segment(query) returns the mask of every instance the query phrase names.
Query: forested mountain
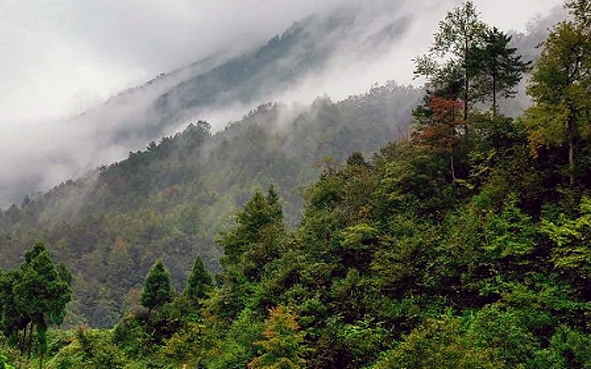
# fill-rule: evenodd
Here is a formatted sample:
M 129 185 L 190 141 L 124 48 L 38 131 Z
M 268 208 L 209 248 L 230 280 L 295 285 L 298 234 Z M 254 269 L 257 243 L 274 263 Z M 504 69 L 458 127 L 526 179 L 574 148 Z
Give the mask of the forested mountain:
M 36 171 L 20 168 L 0 186 L 0 206 L 4 206 L 38 190 L 47 190 L 39 185 L 53 174 L 42 171 L 55 167 L 75 178 L 83 175 L 100 165 L 124 158 L 127 152 L 139 150 L 151 141 L 181 130 L 190 122 L 204 119 L 204 115 L 233 111 L 235 119 L 264 103 L 277 100 L 300 83 L 325 71 L 334 59 L 345 54 L 348 61 L 379 59 L 404 35 L 411 15 L 397 11 L 389 5 L 390 18 L 381 19 L 375 14 L 360 13 L 357 7 L 342 7 L 330 13 L 312 16 L 295 23 L 288 29 L 262 44 L 238 54 L 223 50 L 207 58 L 174 71 L 162 74 L 145 84 L 123 92 L 100 105 L 64 122 L 50 123 L 74 138 L 75 142 L 58 147 L 38 159 L 43 163 Z M 219 131 L 227 121 L 216 121 L 215 131 Z M 311 90 L 310 101 L 319 94 Z M 362 49 L 350 45 L 366 45 Z M 375 81 L 368 81 L 367 86 Z
M 416 59 L 416 74 L 427 80 L 422 91 L 390 84 L 336 103 L 322 97 L 309 107 L 288 107 L 277 104 L 265 104 L 215 135 L 206 122 L 194 122 L 183 132 L 159 141 L 121 161 L 10 208 L 2 214 L 0 297 L 0 367 L 95 368 L 330 369 L 591 368 L 591 241 L 591 62 L 591 1 L 571 0 L 565 3 L 570 17 L 553 25 L 534 64 L 520 54 L 509 34 L 485 23 L 470 0 L 451 10 L 440 23 L 431 50 Z M 512 118 L 499 99 L 512 98 L 525 75 L 531 106 Z M 57 326 L 65 321 L 78 327 L 66 331 Z
M 24 248 L 38 240 L 48 243 L 59 261 L 63 261 L 74 273 L 74 298 L 68 322 L 87 322 L 94 326 L 110 327 L 119 319 L 125 308 L 137 305 L 137 292 L 141 288 L 144 276 L 155 257 L 162 257 L 171 268 L 174 284 L 180 288 L 191 268 L 192 261 L 198 253 L 211 271 L 219 271 L 220 250 L 214 242 L 215 234 L 231 224 L 232 215 L 248 198 L 253 190 L 274 184 L 285 201 L 287 221 L 292 225 L 298 221 L 301 204 L 297 189 L 310 183 L 321 171 L 323 166 L 335 166 L 354 151 L 373 153 L 387 142 L 409 135 L 410 112 L 419 102 L 421 91 L 391 83 L 336 103 L 327 98 L 319 98 L 309 107 L 289 107 L 278 104 L 265 104 L 213 135 L 207 122 L 192 123 L 181 133 L 150 143 L 145 150 L 131 153 L 127 160 L 99 169 L 82 179 L 65 183 L 38 197 L 25 199 L 21 206 L 12 206 L 0 215 L 0 267 L 9 269 L 17 264 Z
M 144 84 L 123 92 L 73 118 L 56 122 L 44 122 L 43 127 L 54 127 L 54 132 L 46 132 L 52 139 L 42 140 L 25 153 L 5 160 L 11 174 L 2 176 L 0 187 L 0 206 L 4 209 L 14 202 L 20 203 L 24 196 L 47 190 L 62 181 L 83 176 L 97 167 L 125 159 L 128 152 L 144 148 L 147 143 L 183 130 L 191 121 L 208 120 L 216 133 L 226 123 L 269 101 L 280 101 L 295 90 L 308 102 L 325 93 L 322 85 L 307 87 L 310 81 L 320 80 L 327 75 L 336 80 L 355 79 L 355 75 L 332 73 L 335 69 L 348 73 L 348 66 L 359 65 L 370 71 L 376 61 L 382 61 L 389 55 L 396 56 L 399 47 L 403 48 L 414 19 L 421 17 L 420 10 L 409 10 L 403 1 L 385 1 L 366 6 L 345 7 L 301 20 L 266 42 L 240 52 L 223 50 L 177 70 L 164 73 Z M 533 23 L 526 33 L 515 35 L 514 41 L 526 59 L 537 54 L 534 47 L 546 37 L 549 22 L 546 18 Z M 522 90 L 521 98 L 513 100 L 509 107 L 511 116 L 516 116 L 528 102 Z M 376 80 L 370 79 L 360 85 L 363 90 Z M 392 64 L 392 72 L 396 72 L 397 65 Z

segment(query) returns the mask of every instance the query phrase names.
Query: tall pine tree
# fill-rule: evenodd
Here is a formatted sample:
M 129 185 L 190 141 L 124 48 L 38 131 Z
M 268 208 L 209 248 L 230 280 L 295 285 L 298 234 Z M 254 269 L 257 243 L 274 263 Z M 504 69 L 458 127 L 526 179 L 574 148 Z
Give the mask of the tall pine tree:
M 512 37 L 496 28 L 487 31 L 483 40 L 483 44 L 476 44 L 471 47 L 468 52 L 469 56 L 466 61 L 470 74 L 475 76 L 475 89 L 480 99 L 484 101 L 492 100 L 492 107 L 493 115 L 496 115 L 498 111 L 498 97 L 508 98 L 513 96 L 517 93 L 513 88 L 520 82 L 523 73 L 527 71 L 531 62 L 524 62 L 521 58 L 521 56 L 516 54 L 517 49 L 510 46 Z
M 166 268 L 162 260 L 158 259 L 152 267 L 146 277 L 141 297 L 141 304 L 151 311 L 159 308 L 173 300 L 175 292 L 171 280 L 170 274 Z
M 211 276 L 206 269 L 202 260 L 198 254 L 193 266 L 191 273 L 188 279 L 187 284 L 184 291 L 184 295 L 194 302 L 200 299 L 207 297 L 207 293 L 212 287 L 212 280 Z

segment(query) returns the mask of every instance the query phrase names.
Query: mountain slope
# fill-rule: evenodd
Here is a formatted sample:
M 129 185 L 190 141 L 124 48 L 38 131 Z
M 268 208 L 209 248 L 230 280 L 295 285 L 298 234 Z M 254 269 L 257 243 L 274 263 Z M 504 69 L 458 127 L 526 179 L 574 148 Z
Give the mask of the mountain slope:
M 0 180 L 7 188 L 0 187 L 0 207 L 20 200 L 24 195 L 49 188 L 58 181 L 82 176 L 100 165 L 123 159 L 129 151 L 135 151 L 145 146 L 147 142 L 180 131 L 191 121 L 202 119 L 220 112 L 225 117 L 212 123 L 216 132 L 228 119 L 236 119 L 266 101 L 275 101 L 300 82 L 330 67 L 331 60 L 345 52 L 351 63 L 361 58 L 379 58 L 404 34 L 410 19 L 408 15 L 394 12 L 391 17 L 374 22 L 373 27 L 366 27 L 368 14 L 359 14 L 356 8 L 341 8 L 332 14 L 314 16 L 296 23 L 282 34 L 274 37 L 265 44 L 238 55 L 223 51 L 173 72 L 162 74 L 146 84 L 124 92 L 100 105 L 66 121 L 48 122 L 43 127 L 52 127 L 51 135 L 60 132 L 51 142 L 44 141 L 25 154 L 28 165 L 15 167 L 11 176 L 0 176 Z M 309 102 L 320 93 L 309 91 Z M 360 48 L 350 45 L 367 45 Z
M 0 226 L 0 267 L 9 268 L 18 264 L 22 248 L 40 239 L 48 243 L 58 260 L 63 261 L 75 272 L 75 303 L 71 305 L 70 323 L 85 321 L 95 326 L 110 326 L 118 320 L 124 309 L 135 306 L 144 276 L 156 257 L 162 257 L 170 268 L 175 286 L 180 289 L 186 278 L 196 254 L 200 254 L 210 270 L 217 271 L 220 252 L 213 237 L 232 223 L 232 215 L 246 200 L 254 189 L 275 185 L 285 200 L 286 216 L 292 225 L 299 216 L 300 200 L 296 190 L 311 182 L 325 165 L 342 162 L 351 152 L 360 151 L 369 154 L 387 142 L 404 136 L 410 124 L 410 111 L 419 101 L 421 91 L 392 84 L 372 89 L 369 93 L 334 103 L 327 99 L 317 99 L 310 107 L 291 107 L 275 104 L 262 105 L 239 121 L 231 124 L 223 131 L 212 135 L 209 124 L 202 122 L 192 124 L 181 133 L 150 144 L 146 150 L 131 153 L 128 159 L 100 169 L 83 179 L 67 182 L 36 198 L 26 200 L 21 208 L 13 206 L 1 215 Z M 333 157 L 334 161 L 325 160 L 326 155 Z

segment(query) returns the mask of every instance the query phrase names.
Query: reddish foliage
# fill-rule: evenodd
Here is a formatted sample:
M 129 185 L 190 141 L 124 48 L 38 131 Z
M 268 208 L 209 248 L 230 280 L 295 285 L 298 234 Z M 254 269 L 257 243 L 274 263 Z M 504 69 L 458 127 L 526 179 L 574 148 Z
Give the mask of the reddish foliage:
M 430 114 L 424 123 L 421 130 L 417 132 L 416 137 L 421 144 L 446 153 L 452 153 L 461 129 L 464 125 L 461 115 L 463 105 L 461 101 L 447 99 L 440 97 L 432 97 L 429 102 L 429 108 Z

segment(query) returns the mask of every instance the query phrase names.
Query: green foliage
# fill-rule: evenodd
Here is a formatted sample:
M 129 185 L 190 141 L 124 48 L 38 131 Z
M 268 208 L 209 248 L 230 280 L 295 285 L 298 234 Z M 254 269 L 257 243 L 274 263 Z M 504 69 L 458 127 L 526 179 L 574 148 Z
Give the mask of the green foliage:
M 150 350 L 150 341 L 151 337 L 140 320 L 133 314 L 126 314 L 115 327 L 113 331 L 113 343 L 117 345 L 128 356 L 134 358 L 147 354 Z
M 265 322 L 265 327 L 263 333 L 263 340 L 254 343 L 261 348 L 260 355 L 253 359 L 248 365 L 248 369 L 298 369 L 303 367 L 304 362 L 302 358 L 305 351 L 302 345 L 304 333 L 298 331 L 299 327 L 296 321 L 296 317 L 288 310 L 280 306 L 269 311 L 269 316 Z
M 15 367 L 10 364 L 5 356 L 1 355 L 0 356 L 0 369 L 15 369 Z
M 32 250 L 25 252 L 25 261 L 19 269 L 20 276 L 19 281 L 14 290 L 17 308 L 31 318 L 34 324 L 44 326 L 48 323 L 60 324 L 64 319 L 66 304 L 71 300 L 71 290 L 70 288 L 71 278 L 67 272 L 63 267 L 58 268 L 54 265 L 48 252 L 43 244 L 38 243 L 33 246 Z
M 463 98 L 464 108 L 463 120 L 467 122 L 469 105 L 475 101 L 481 93 L 471 84 L 475 77 L 473 55 L 470 50 L 483 44 L 486 31 L 488 26 L 480 19 L 480 15 L 472 1 L 465 1 L 463 5 L 454 9 L 447 14 L 445 19 L 439 23 L 439 30 L 434 36 L 434 41 L 429 54 L 415 59 L 415 75 L 425 77 L 429 79 L 427 86 L 438 94 L 443 94 L 446 98 L 454 99 Z
M 161 259 L 158 259 L 147 275 L 142 292 L 141 299 L 142 306 L 143 306 L 151 310 L 157 309 L 172 301 L 175 294 L 175 292 L 171 282 L 170 275 Z
M 185 296 L 189 298 L 193 301 L 197 301 L 206 297 L 207 297 L 207 293 L 212 287 L 213 282 L 211 277 L 207 270 L 206 270 L 201 257 L 197 256 L 190 275 L 188 279 L 187 284 L 183 292 Z
M 263 330 L 263 322 L 253 317 L 252 310 L 246 308 L 240 314 L 232 323 L 228 330 L 226 335 L 223 340 L 219 343 L 219 353 L 211 359 L 207 366 L 209 369 L 234 369 L 245 368 L 252 359 L 256 352 L 253 343 L 258 341 L 262 338 Z
M 527 72 L 531 62 L 525 62 L 521 60 L 521 56 L 516 54 L 517 49 L 510 46 L 512 37 L 505 33 L 500 31 L 496 27 L 486 31 L 482 45 L 476 44 L 471 45 L 468 51 L 468 67 L 475 76 L 477 88 L 481 95 L 480 99 L 492 101 L 492 112 L 495 116 L 498 110 L 497 104 L 498 98 L 508 98 L 513 96 L 517 93 L 513 88 L 520 82 L 523 73 Z
M 561 213 L 553 220 L 543 219 L 539 230 L 551 241 L 551 260 L 555 268 L 569 278 L 571 283 L 575 284 L 580 292 L 586 294 L 589 289 L 586 282 L 591 275 L 591 249 L 590 245 L 591 235 L 591 201 L 589 197 L 585 195 L 581 200 L 577 217 L 573 218 Z
M 374 367 L 376 369 L 415 368 L 502 368 L 501 363 L 493 360 L 488 348 L 476 348 L 463 336 L 461 320 L 447 317 L 427 321 L 424 325 L 414 331 L 396 348 L 386 354 L 385 358 L 379 361 Z
M 294 154 L 313 141 L 313 123 L 319 120 L 334 128 L 358 112 L 322 98 L 314 103 L 315 112 L 297 116 L 298 134 L 278 139 L 260 124 L 275 120 L 279 114 L 276 105 L 263 106 L 221 134 L 211 137 L 203 125 L 131 155 L 129 160 L 102 172 L 95 199 L 107 212 L 89 215 L 81 222 L 53 224 L 54 230 L 46 233 L 58 255 L 66 261 L 78 260 L 91 271 L 108 270 L 80 288 L 86 300 L 72 303 L 78 309 L 90 300 L 105 324 L 125 313 L 112 331 L 83 328 L 62 332 L 51 326 L 62 321 L 69 283 L 82 283 L 63 265 L 55 266 L 42 244 L 27 252 L 20 269 L 0 272 L 0 303 L 3 337 L 0 346 L 13 363 L 45 364 L 51 368 L 312 368 L 318 369 L 389 368 L 558 368 L 591 367 L 591 288 L 588 282 L 591 271 L 591 192 L 584 167 L 576 174 L 576 186 L 563 187 L 565 156 L 571 138 L 579 160 L 591 162 L 591 150 L 586 134 L 587 106 L 581 97 L 587 93 L 585 65 L 576 65 L 575 59 L 585 63 L 587 2 L 568 1 L 575 18 L 559 24 L 547 42 L 530 87 L 535 104 L 525 117 L 515 120 L 471 106 L 472 113 L 460 119 L 460 109 L 473 101 L 478 93 L 509 95 L 525 66 L 515 54 L 505 33 L 486 31 L 471 1 L 451 12 L 441 24 L 430 59 L 422 60 L 438 74 L 430 82 L 424 106 L 415 114 L 418 128 L 412 140 L 390 143 L 370 159 L 346 144 L 336 160 L 327 160 L 318 180 L 302 189 L 303 207 L 300 223 L 291 227 L 293 177 L 311 178 L 315 169 L 298 170 L 292 159 L 302 154 L 318 159 L 326 150 Z M 214 224 L 226 227 L 217 240 L 223 253 L 214 284 L 209 274 L 216 248 L 204 234 Z M 172 266 L 172 277 L 158 258 L 140 291 L 141 279 L 130 272 L 138 265 L 141 270 L 164 251 Z M 355 135 L 327 128 L 321 147 L 355 139 Z M 565 136 L 564 125 L 573 112 L 578 136 Z M 563 67 L 582 75 L 566 84 Z M 209 151 L 212 162 L 188 160 Z M 273 148 L 275 144 L 293 149 L 293 157 Z M 172 171 L 167 184 L 157 180 L 164 170 Z M 113 294 L 121 294 L 127 310 L 115 304 Z M 183 294 L 175 296 L 174 287 L 187 280 Z M 368 99 L 350 98 L 351 106 L 367 104 Z M 17 224 L 28 216 L 11 210 Z M 265 167 L 287 181 L 274 181 Z M 435 60 L 439 53 L 450 53 L 451 59 Z M 238 208 L 233 224 L 225 215 Z M 130 274 L 127 284 L 119 284 L 119 276 Z M 488 60 L 481 55 L 491 52 L 499 58 Z M 122 205 L 134 211 L 120 212 L 119 195 Z M 216 166 L 221 162 L 231 162 L 235 167 Z M 265 193 L 257 189 L 275 182 Z M 492 75 L 503 78 L 491 84 Z M 534 140 L 536 155 L 530 155 Z M 113 288 L 95 288 L 111 283 Z
M 178 331 L 167 341 L 165 346 L 159 351 L 159 355 L 166 361 L 186 365 L 195 365 L 202 362 L 206 355 L 207 345 L 211 342 L 207 342 L 207 337 L 203 325 L 195 323 L 189 323 Z
M 587 97 L 591 81 L 589 74 L 591 67 L 591 35 L 588 29 L 574 21 L 566 21 L 558 24 L 543 45 L 542 55 L 535 65 L 528 91 L 535 104 L 526 112 L 526 122 L 530 135 L 530 144 L 533 152 L 538 154 L 541 146 L 549 146 L 568 147 L 568 156 L 566 160 L 569 166 L 566 172 L 570 180 L 569 186 L 573 187 L 576 177 L 579 177 L 579 170 L 576 166 L 579 148 L 576 147 L 579 141 L 590 137 L 591 130 L 587 119 L 590 107 Z
M 244 209 L 236 215 L 237 227 L 231 232 L 226 233 L 219 241 L 224 250 L 224 256 L 221 262 L 226 268 L 238 267 L 243 268 L 244 274 L 252 280 L 260 280 L 260 275 L 266 264 L 279 255 L 279 250 L 276 238 L 281 235 L 283 228 L 283 215 L 281 205 L 278 201 L 275 189 L 271 187 L 266 196 L 257 190 L 250 200 L 244 205 Z
M 489 350 L 491 362 L 503 363 L 504 367 L 513 368 L 523 366 L 532 360 L 534 353 L 541 348 L 540 342 L 531 331 L 528 330 L 525 314 L 518 312 L 513 309 L 501 310 L 496 306 L 492 305 L 484 308 L 476 314 L 471 323 L 466 335 L 474 347 L 483 347 Z

